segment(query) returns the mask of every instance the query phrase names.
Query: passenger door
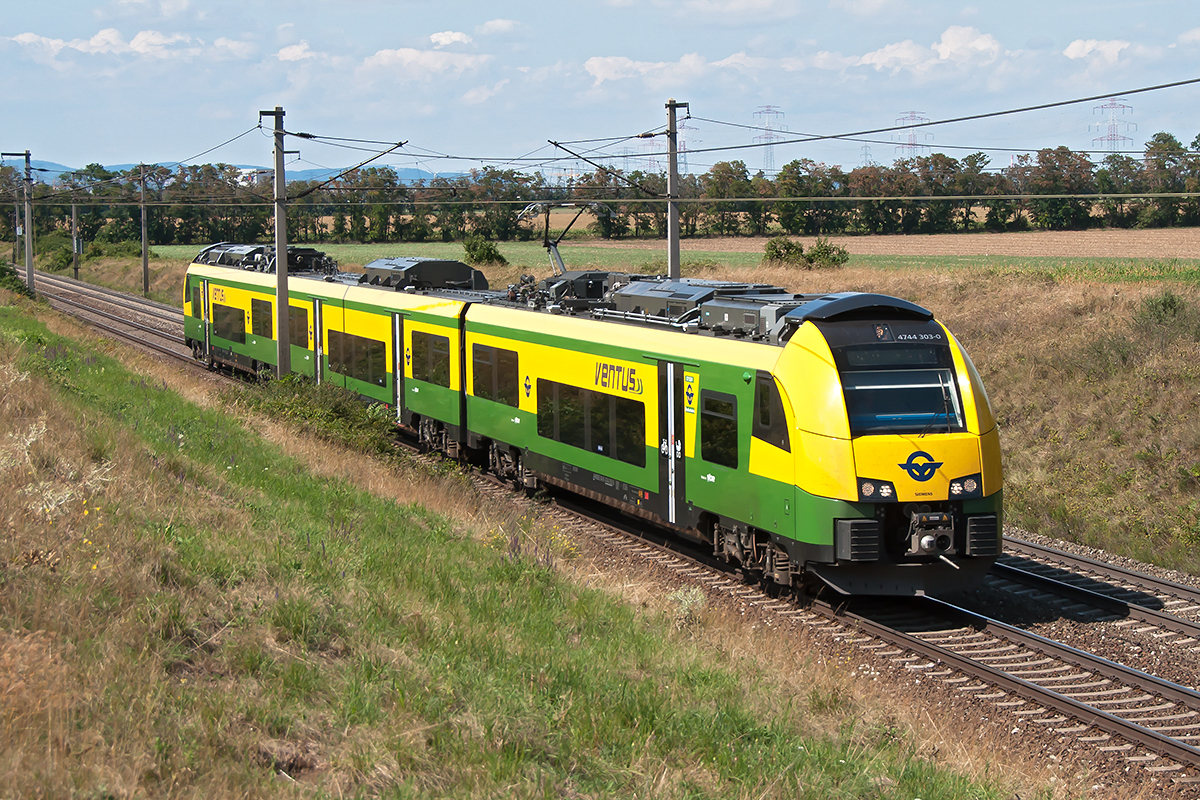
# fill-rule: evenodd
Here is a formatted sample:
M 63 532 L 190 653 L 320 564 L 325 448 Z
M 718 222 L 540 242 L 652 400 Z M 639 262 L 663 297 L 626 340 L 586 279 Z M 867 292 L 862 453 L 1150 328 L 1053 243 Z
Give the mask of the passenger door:
M 687 414 L 695 414 L 695 391 L 691 383 L 685 381 L 687 366 L 675 362 L 659 361 L 659 412 L 660 494 L 664 502 L 659 514 L 673 524 L 688 525 L 691 515 L 687 511 L 685 501 L 685 443 Z M 694 420 L 690 429 L 694 430 Z

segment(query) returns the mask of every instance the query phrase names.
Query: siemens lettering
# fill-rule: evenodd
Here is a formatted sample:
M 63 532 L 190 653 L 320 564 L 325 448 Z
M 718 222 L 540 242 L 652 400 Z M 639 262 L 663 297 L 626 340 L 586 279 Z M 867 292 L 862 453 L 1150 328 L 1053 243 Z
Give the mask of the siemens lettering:
M 595 383 L 597 387 L 615 390 L 636 395 L 641 395 L 643 391 L 643 383 L 641 378 L 637 377 L 635 368 L 609 363 L 600 362 L 596 364 Z

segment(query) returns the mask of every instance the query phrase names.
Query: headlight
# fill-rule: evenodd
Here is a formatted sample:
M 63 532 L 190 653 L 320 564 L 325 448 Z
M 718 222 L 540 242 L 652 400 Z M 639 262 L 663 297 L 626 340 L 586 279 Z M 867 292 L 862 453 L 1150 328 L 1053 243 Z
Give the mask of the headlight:
M 858 478 L 859 500 L 863 502 L 887 502 L 895 500 L 895 486 L 890 482 L 876 479 Z
M 979 497 L 982 489 L 982 484 L 981 475 L 977 473 L 972 475 L 960 477 L 951 481 L 949 487 L 949 495 L 950 499 L 966 499 Z

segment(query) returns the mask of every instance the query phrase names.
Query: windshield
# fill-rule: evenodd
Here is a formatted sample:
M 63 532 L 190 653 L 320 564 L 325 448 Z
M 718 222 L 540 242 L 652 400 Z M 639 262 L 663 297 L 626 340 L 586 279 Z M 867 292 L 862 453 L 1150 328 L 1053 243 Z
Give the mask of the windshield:
M 852 434 L 945 432 L 962 428 L 962 419 L 951 369 L 911 369 L 858 370 L 844 372 L 842 376 L 845 400 Z

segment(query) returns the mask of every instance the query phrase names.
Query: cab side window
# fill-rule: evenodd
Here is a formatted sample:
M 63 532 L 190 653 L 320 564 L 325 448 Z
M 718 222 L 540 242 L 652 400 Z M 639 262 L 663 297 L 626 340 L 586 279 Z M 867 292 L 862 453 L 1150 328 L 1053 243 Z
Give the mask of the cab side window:
M 777 385 L 771 374 L 759 371 L 757 375 L 752 436 L 790 453 L 790 442 L 782 400 Z
M 708 462 L 733 469 L 738 468 L 738 440 L 736 398 L 730 394 L 702 390 L 701 395 L 700 442 L 701 458 Z

